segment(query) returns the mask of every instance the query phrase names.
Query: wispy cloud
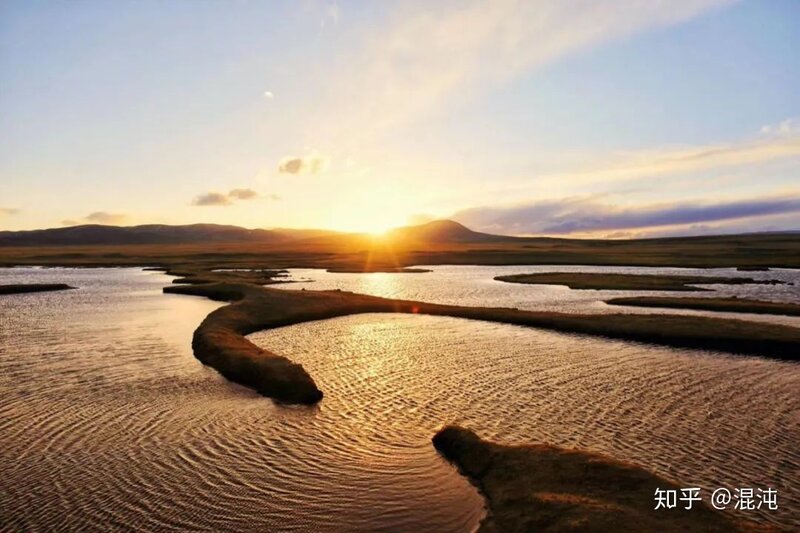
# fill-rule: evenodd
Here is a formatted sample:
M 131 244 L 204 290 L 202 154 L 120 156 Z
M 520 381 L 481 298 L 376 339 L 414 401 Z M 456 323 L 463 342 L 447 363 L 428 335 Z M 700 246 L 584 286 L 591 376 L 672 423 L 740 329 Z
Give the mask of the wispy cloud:
M 788 135 L 800 133 L 800 121 L 796 118 L 788 118 L 777 124 L 769 124 L 762 126 L 761 133 L 767 135 Z
M 540 176 L 536 178 L 537 185 L 568 182 L 572 185 L 615 182 L 656 177 L 664 175 L 681 174 L 764 163 L 769 161 L 800 156 L 800 135 L 788 130 L 786 133 L 765 138 L 754 138 L 743 141 L 703 146 L 641 151 L 617 154 L 610 160 L 594 162 L 591 169 Z
M 2 216 L 18 214 L 20 210 L 16 208 L 12 208 L 0 207 L 0 216 Z
M 79 219 L 67 219 L 62 221 L 62 225 L 67 226 L 74 226 L 84 224 L 120 225 L 128 221 L 129 216 L 119 213 L 112 213 L 101 211 L 97 211 Z
M 303 157 L 295 156 L 288 156 L 284 158 L 279 162 L 278 169 L 279 173 L 298 174 L 316 174 L 324 172 L 327 168 L 329 163 L 329 158 L 313 152 Z
M 202 194 L 195 197 L 192 202 L 192 205 L 197 206 L 226 206 L 232 203 L 228 195 L 216 192 L 211 192 Z
M 263 198 L 271 200 L 280 200 L 279 196 L 275 194 L 260 195 L 257 191 L 247 188 L 237 188 L 230 190 L 227 194 L 216 192 L 210 192 L 196 196 L 192 201 L 191 205 L 196 206 L 232 206 L 234 201 L 243 201 L 252 200 L 258 198 Z
M 324 104 L 335 116 L 329 125 L 337 131 L 368 138 L 378 130 L 426 118 L 447 107 L 481 95 L 491 88 L 504 84 L 528 72 L 575 52 L 651 29 L 680 23 L 715 7 L 727 4 L 732 0 L 675 0 L 668 2 L 644 0 L 587 3 L 561 0 L 498 0 L 489 2 L 475 1 L 425 4 L 423 9 L 412 3 L 402 4 L 385 26 L 377 27 L 360 48 L 364 49 L 363 57 L 347 57 L 347 63 L 336 66 L 336 72 L 346 81 L 334 85 L 339 94 Z
M 581 197 L 542 201 L 523 205 L 472 208 L 456 213 L 452 218 L 478 230 L 511 234 L 547 234 L 552 235 L 632 230 L 670 226 L 682 226 L 795 213 L 800 214 L 800 195 L 771 197 L 715 203 L 701 202 L 686 202 L 635 207 L 621 207 L 600 203 L 594 198 Z
M 251 189 L 242 188 L 238 188 L 230 191 L 228 195 L 230 198 L 234 198 L 240 200 L 247 200 L 257 198 L 258 194 L 255 190 Z
M 89 222 L 101 224 L 119 224 L 123 223 L 128 219 L 127 215 L 118 213 L 112 213 L 101 211 L 90 213 L 84 219 Z

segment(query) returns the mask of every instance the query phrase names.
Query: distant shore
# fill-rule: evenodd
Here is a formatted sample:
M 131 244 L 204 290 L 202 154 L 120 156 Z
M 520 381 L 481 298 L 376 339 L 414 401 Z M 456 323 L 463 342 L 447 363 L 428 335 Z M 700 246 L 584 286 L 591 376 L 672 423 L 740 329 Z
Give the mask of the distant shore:
M 0 285 L 0 295 L 18 294 L 27 293 L 41 292 L 58 291 L 76 289 L 76 287 L 61 283 L 38 283 L 36 284 L 6 284 Z
M 764 285 L 785 284 L 779 280 L 756 280 L 751 278 L 697 276 L 597 273 L 555 273 L 518 274 L 494 277 L 495 280 L 511 283 L 528 284 L 564 285 L 573 289 L 661 291 L 711 291 L 694 285 L 721 284 L 730 285 L 753 284 Z
M 612 305 L 620 305 L 642 307 L 651 307 L 729 312 L 794 316 L 800 316 L 800 305 L 798 304 L 762 301 L 739 298 L 695 298 L 673 297 L 622 297 L 607 300 L 606 303 Z
M 84 227 L 83 242 L 75 235 L 75 229 L 61 229 L 26 232 L 0 239 L 0 266 L 46 265 L 94 267 L 101 266 L 159 266 L 170 268 L 185 266 L 210 270 L 214 268 L 319 268 L 342 272 L 410 272 L 420 265 L 573 265 L 708 268 L 737 268 L 741 270 L 759 270 L 771 268 L 800 268 L 800 234 L 756 234 L 628 240 L 613 240 L 496 236 L 476 233 L 453 222 L 440 222 L 414 227 L 379 238 L 356 234 L 329 234 L 323 237 L 268 241 L 224 241 L 222 235 L 229 235 L 230 228 L 185 226 L 160 228 L 158 233 L 171 231 L 176 241 L 171 243 L 135 243 L 124 240 L 134 228 L 98 226 Z M 194 232 L 194 242 L 181 242 L 178 236 Z M 58 241 L 55 234 L 66 233 L 74 240 Z M 253 237 L 248 230 L 232 228 L 249 239 Z M 98 232 L 107 235 L 100 240 Z

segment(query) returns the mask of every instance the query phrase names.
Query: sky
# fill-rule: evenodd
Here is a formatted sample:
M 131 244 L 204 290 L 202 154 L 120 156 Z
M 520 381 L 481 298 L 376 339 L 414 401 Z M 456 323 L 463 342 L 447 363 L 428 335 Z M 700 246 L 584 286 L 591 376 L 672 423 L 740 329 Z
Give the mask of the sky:
M 800 2 L 793 0 L 616 0 L 520 0 L 415 2 L 202 0 L 45 2 L 4 0 L 0 5 L 0 229 L 19 230 L 87 224 L 210 223 L 378 232 L 390 227 L 448 217 L 481 231 L 505 234 L 624 238 L 800 229 Z

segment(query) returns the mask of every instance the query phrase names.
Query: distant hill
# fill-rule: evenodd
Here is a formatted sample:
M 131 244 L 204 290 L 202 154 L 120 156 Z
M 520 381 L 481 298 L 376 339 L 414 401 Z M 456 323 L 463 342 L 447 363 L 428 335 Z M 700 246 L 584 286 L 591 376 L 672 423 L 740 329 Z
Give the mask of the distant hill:
M 424 224 L 397 228 L 389 231 L 386 235 L 391 238 L 412 241 L 435 243 L 476 243 L 517 241 L 521 239 L 517 237 L 495 235 L 476 232 L 457 222 L 450 220 L 437 220 Z
M 324 237 L 340 235 L 352 235 L 347 233 L 338 231 L 319 229 L 306 229 L 284 228 L 271 228 L 270 231 L 283 235 L 287 239 L 293 240 L 306 239 L 311 239 L 320 237 Z
M 349 242 L 355 243 L 372 238 L 365 234 L 355 234 L 313 229 L 250 229 L 229 225 L 205 224 L 186 225 L 144 225 L 125 227 L 102 225 L 84 225 L 60 228 L 23 231 L 0 231 L 0 246 L 33 246 L 171 244 L 236 243 L 284 243 L 300 241 L 312 244 L 316 242 L 323 243 Z M 420 225 L 397 228 L 388 232 L 387 236 L 392 239 L 409 243 L 476 243 L 516 241 L 521 238 L 493 235 L 475 232 L 456 222 L 448 220 L 440 220 Z
M 70 227 L 27 231 L 0 231 L 0 246 L 95 245 L 169 244 L 215 243 L 232 242 L 268 242 L 275 243 L 290 240 L 290 236 L 280 232 L 261 229 L 247 229 L 236 226 L 209 224 L 194 224 L 190 225 L 145 225 L 125 227 L 101 225 L 83 225 Z

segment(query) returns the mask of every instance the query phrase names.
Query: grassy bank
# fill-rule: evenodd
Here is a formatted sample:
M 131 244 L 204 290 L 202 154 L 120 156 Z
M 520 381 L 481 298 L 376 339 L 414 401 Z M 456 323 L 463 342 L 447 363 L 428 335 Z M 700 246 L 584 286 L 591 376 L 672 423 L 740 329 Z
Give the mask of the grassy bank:
M 624 297 L 610 299 L 605 302 L 612 305 L 621 305 L 643 307 L 652 307 L 701 310 L 744 313 L 786 315 L 791 316 L 800 316 L 800 304 L 771 302 L 734 298 L 692 298 L 660 297 Z
M 538 531 L 556 532 L 567 531 L 598 531 L 722 532 L 755 530 L 757 525 L 734 522 L 733 518 L 713 510 L 701 502 L 694 502 L 692 509 L 654 510 L 654 495 L 657 488 L 681 491 L 680 486 L 643 469 L 592 453 L 543 445 L 505 446 L 483 441 L 475 433 L 459 427 L 451 426 L 440 430 L 433 438 L 433 445 L 480 489 L 487 500 L 489 511 L 479 530 L 484 533 L 502 532 L 507 533 Z
M 0 285 L 0 295 L 54 291 L 68 290 L 77 288 L 62 283 L 50 284 L 41 283 L 43 284 L 8 284 Z
M 711 290 L 693 286 L 703 284 L 725 284 L 729 285 L 750 284 L 783 284 L 777 280 L 755 280 L 751 278 L 708 277 L 700 276 L 646 275 L 624 274 L 588 273 L 538 273 L 501 276 L 494 277 L 495 280 L 512 283 L 528 284 L 564 285 L 574 289 L 621 290 L 653 290 L 676 291 L 704 291 Z

